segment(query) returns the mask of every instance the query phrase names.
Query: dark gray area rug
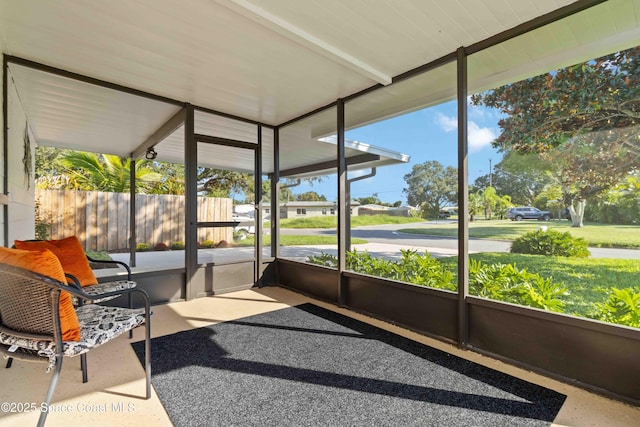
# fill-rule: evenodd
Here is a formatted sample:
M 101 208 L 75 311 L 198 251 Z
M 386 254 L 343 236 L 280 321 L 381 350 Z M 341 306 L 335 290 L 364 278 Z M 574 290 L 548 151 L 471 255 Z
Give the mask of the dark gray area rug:
M 297 306 L 152 339 L 152 383 L 175 426 L 531 426 L 547 426 L 555 418 L 566 396 L 449 354 L 311 304 Z M 142 363 L 144 355 L 143 341 L 132 344 Z

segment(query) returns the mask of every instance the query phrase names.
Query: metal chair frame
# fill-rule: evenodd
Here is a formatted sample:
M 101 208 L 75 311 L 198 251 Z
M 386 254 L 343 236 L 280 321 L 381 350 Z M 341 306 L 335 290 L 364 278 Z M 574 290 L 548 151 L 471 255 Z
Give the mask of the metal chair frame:
M 92 296 L 75 287 L 32 271 L 0 263 L 0 332 L 18 338 L 54 342 L 56 351 L 54 370 L 42 407 L 48 408 L 56 388 L 62 366 L 64 346 L 60 322 L 60 292 L 65 291 L 81 300 L 91 300 Z M 151 395 L 150 332 L 150 302 L 148 294 L 138 287 L 125 290 L 103 294 L 104 297 L 126 294 L 139 293 L 144 301 L 146 394 L 145 399 L 149 399 Z M 32 349 L 0 344 L 0 352 L 15 359 L 50 363 L 49 358 Z M 47 409 L 40 414 L 38 426 L 44 426 L 48 413 Z M 86 356 L 86 352 L 80 356 Z M 86 358 L 83 364 L 86 366 Z
M 127 273 L 127 281 L 132 281 L 132 273 L 128 264 L 122 261 L 114 260 L 101 260 L 95 259 L 86 254 L 85 255 L 89 263 L 108 264 L 115 264 L 123 267 Z M 90 303 L 97 299 L 96 296 L 99 296 L 100 299 L 109 297 L 116 298 L 120 296 L 123 292 L 111 295 L 103 294 L 96 295 L 92 294 L 90 299 L 78 299 L 79 304 Z M 84 383 L 88 382 L 88 368 L 86 354 L 81 354 L 81 367 L 83 382 Z M 78 279 L 71 274 L 65 272 L 65 276 L 72 281 L 71 285 L 81 290 L 81 285 Z M 133 308 L 132 294 L 128 293 L 128 307 Z M 13 359 L 11 356 L 7 361 L 5 368 L 8 369 L 12 367 Z M 129 334 L 129 338 L 132 338 L 134 332 L 130 331 Z M 29 241 L 37 242 L 42 240 L 33 239 L 35 240 L 27 240 Z

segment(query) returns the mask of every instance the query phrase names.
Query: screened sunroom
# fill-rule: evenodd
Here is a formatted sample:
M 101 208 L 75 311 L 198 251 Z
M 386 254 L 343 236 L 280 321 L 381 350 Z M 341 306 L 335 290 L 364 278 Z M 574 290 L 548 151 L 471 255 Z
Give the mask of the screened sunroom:
M 483 355 L 637 406 L 640 400 L 640 330 L 635 326 L 596 317 L 581 295 L 554 281 L 561 303 L 534 303 L 546 295 L 531 293 L 531 305 L 493 290 L 491 281 L 477 285 L 478 262 L 501 264 L 510 250 L 497 239 L 479 240 L 470 230 L 495 213 L 476 210 L 478 179 L 485 175 L 498 189 L 524 182 L 517 205 L 544 202 L 551 215 L 550 223 L 504 221 L 504 227 L 531 224 L 530 230 L 556 226 L 568 199 L 540 180 L 539 199 L 530 198 L 532 156 L 508 167 L 501 157 L 518 145 L 524 152 L 546 152 L 573 131 L 572 147 L 547 158 L 543 170 L 563 189 L 587 188 L 572 176 L 587 176 L 596 185 L 632 202 L 640 161 L 637 131 L 640 33 L 640 0 L 521 1 L 495 0 L 474 3 L 382 1 L 378 2 L 196 1 L 179 6 L 170 1 L 110 2 L 55 2 L 33 0 L 0 4 L 0 44 L 3 54 L 3 246 L 35 237 L 37 196 L 33 167 L 36 145 L 114 155 L 132 162 L 159 161 L 183 166 L 184 191 L 180 207 L 147 203 L 146 195 L 137 193 L 135 173 L 122 199 L 84 195 L 82 215 L 58 195 L 47 206 L 58 209 L 59 233 L 77 235 L 87 250 L 118 249 L 118 256 L 132 265 L 134 278 L 157 305 L 201 299 L 239 291 L 284 288 L 344 310 L 384 321 L 470 353 Z M 435 207 L 434 219 L 416 233 L 414 225 L 361 227 L 355 220 L 368 210 L 415 209 L 428 220 L 423 186 L 411 184 L 410 177 L 440 173 L 439 164 L 451 170 L 448 202 Z M 211 217 L 200 203 L 199 172 L 204 168 L 243 173 L 252 179 L 247 224 L 235 219 L 236 203 L 224 205 Z M 593 258 L 612 259 L 609 274 L 628 281 L 639 275 L 640 253 L 624 239 L 638 231 L 638 223 L 614 221 L 606 244 L 588 243 Z M 325 216 L 331 226 L 314 234 L 332 238 L 321 243 L 292 244 L 283 216 L 312 216 Z M 279 195 L 296 186 L 327 191 L 326 204 L 286 204 Z M 561 265 L 567 277 L 579 277 L 584 288 L 615 288 L 593 270 L 568 262 Z M 244 225 L 253 235 L 243 244 L 204 248 L 202 241 L 231 241 Z M 141 253 L 138 243 L 183 242 L 177 251 Z M 400 261 L 426 253 L 419 261 L 432 267 L 411 275 Z M 397 205 L 363 207 L 359 199 L 387 197 Z M 598 210 L 610 213 L 613 194 L 601 189 Z M 594 81 L 612 86 L 579 86 L 579 74 L 595 74 Z M 530 265 L 527 272 L 550 280 L 547 265 Z M 590 200 L 571 215 L 598 216 Z M 364 268 L 357 254 L 386 269 Z M 97 273 L 102 281 L 119 277 L 106 269 Z M 444 206 L 456 216 L 437 217 Z M 164 240 L 167 223 L 176 234 Z M 588 157 L 588 147 L 596 147 L 599 156 Z M 627 209 L 638 216 L 638 202 Z M 403 270 L 394 275 L 385 273 L 391 267 Z

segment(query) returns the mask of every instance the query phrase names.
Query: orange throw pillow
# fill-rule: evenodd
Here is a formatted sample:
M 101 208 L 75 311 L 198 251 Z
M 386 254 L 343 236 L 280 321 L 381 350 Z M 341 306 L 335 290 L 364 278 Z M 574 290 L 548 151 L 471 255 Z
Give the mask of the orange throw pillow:
M 56 256 L 49 250 L 35 251 L 29 251 L 0 247 L 0 262 L 25 269 L 50 277 L 63 283 L 66 283 L 66 278 L 60 262 Z M 70 294 L 67 292 L 61 292 L 60 297 L 60 321 L 63 341 L 79 341 L 81 336 L 80 331 L 80 327 Z
M 87 259 L 83 248 L 76 236 L 72 236 L 61 240 L 33 241 L 25 241 L 15 240 L 14 243 L 17 249 L 28 250 L 42 250 L 47 249 L 54 253 L 58 258 L 65 272 L 74 276 L 80 281 L 81 286 L 97 285 L 97 280 L 91 268 Z

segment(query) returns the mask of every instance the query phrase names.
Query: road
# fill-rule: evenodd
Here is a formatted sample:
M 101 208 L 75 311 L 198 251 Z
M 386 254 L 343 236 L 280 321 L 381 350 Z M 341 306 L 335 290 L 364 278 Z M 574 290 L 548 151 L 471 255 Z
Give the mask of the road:
M 371 243 L 391 244 L 400 246 L 426 248 L 429 252 L 442 250 L 447 253 L 458 250 L 458 242 L 456 238 L 402 233 L 396 230 L 412 227 L 416 228 L 430 223 L 427 222 L 407 224 L 392 224 L 356 227 L 352 229 L 352 238 L 362 238 Z M 469 243 L 469 252 L 509 252 L 512 243 L 508 241 L 470 238 Z M 592 258 L 640 259 L 640 250 L 634 249 L 603 248 L 589 247 Z M 291 235 L 336 235 L 336 229 L 294 229 L 282 228 L 280 233 Z M 443 219 L 437 222 L 442 223 Z
M 400 233 L 398 229 L 430 224 L 423 222 L 410 224 L 366 226 L 352 229 L 352 236 L 366 240 L 370 243 L 355 246 L 360 251 L 367 251 L 376 258 L 394 259 L 400 256 L 400 249 L 415 249 L 419 251 L 427 250 L 431 256 L 438 258 L 456 255 L 458 248 L 457 239 L 453 238 Z M 140 272 L 184 267 L 184 251 L 169 251 L 165 252 L 145 252 L 136 254 L 137 266 L 132 270 Z M 198 262 L 203 263 L 227 261 L 254 260 L 254 250 L 250 247 L 199 249 L 198 254 Z M 306 261 L 309 256 L 325 253 L 335 255 L 337 251 L 336 244 L 331 245 L 288 246 L 279 248 L 281 257 Z M 479 239 L 469 239 L 469 252 L 509 252 L 511 243 L 506 241 Z M 589 248 L 593 258 L 612 258 L 640 260 L 640 250 L 626 249 Z M 336 229 L 283 229 L 280 233 L 292 235 L 336 235 Z M 129 253 L 111 254 L 113 259 L 129 262 Z M 113 273 L 106 270 L 95 270 L 98 277 Z

